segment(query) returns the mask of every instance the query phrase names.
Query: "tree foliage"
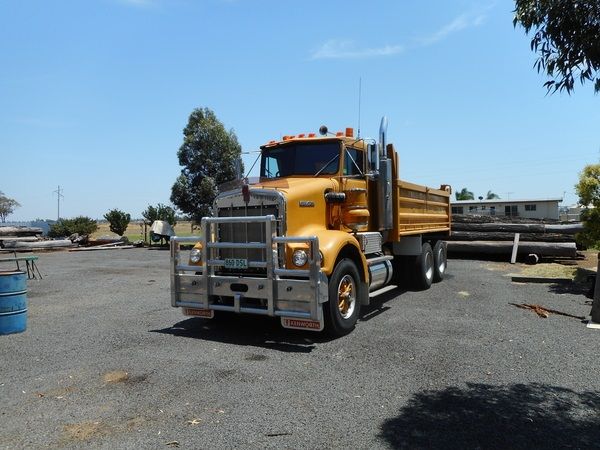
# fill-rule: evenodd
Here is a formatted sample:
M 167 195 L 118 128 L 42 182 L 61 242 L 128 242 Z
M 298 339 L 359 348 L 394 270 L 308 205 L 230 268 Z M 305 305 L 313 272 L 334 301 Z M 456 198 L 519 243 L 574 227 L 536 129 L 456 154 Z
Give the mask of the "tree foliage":
M 210 215 L 212 203 L 218 192 L 218 186 L 223 183 L 234 180 L 236 176 L 236 162 L 241 156 L 241 147 L 233 130 L 227 131 L 211 109 L 205 108 L 197 108 L 190 114 L 187 125 L 183 131 L 184 139 L 178 153 L 179 164 L 184 168 L 172 187 L 171 201 L 194 221 L 198 223 L 202 217 Z
M 86 235 L 90 235 L 98 229 L 98 225 L 96 221 L 88 217 L 83 216 L 79 216 L 71 219 L 62 219 L 52 225 L 48 233 L 48 236 L 53 238 L 62 237 L 67 237 L 73 234 Z
M 21 206 L 17 201 L 11 198 L 5 196 L 3 192 L 0 190 L 0 220 L 3 224 L 5 222 L 7 217 L 14 212 L 14 209 Z
M 104 215 L 104 218 L 109 222 L 110 226 L 110 230 L 120 236 L 123 236 L 130 222 L 131 218 L 130 214 L 117 209 L 113 209 Z
M 584 223 L 584 232 L 577 234 L 577 240 L 582 244 L 588 247 L 597 247 L 600 243 L 600 164 L 586 165 L 580 174 L 579 181 L 575 186 L 576 191 L 579 197 L 579 204 L 583 206 L 582 219 Z
M 156 207 L 149 205 L 147 209 L 141 214 L 144 220 L 147 225 L 151 225 L 154 221 L 158 220 L 162 220 L 168 222 L 173 228 L 176 224 L 176 213 L 175 209 L 169 206 L 159 203 Z
M 490 190 L 489 189 L 486 196 L 486 200 L 489 200 L 500 199 L 500 196 Z
M 521 25 L 527 34 L 532 31 L 531 49 L 538 54 L 535 66 L 539 72 L 545 72 L 550 79 L 543 84 L 549 92 L 566 91 L 570 94 L 574 90 L 575 81 L 579 80 L 582 84 L 587 81 L 594 82 L 595 93 L 600 92 L 600 1 L 596 0 L 515 0 L 515 14 L 513 22 L 514 26 Z
M 474 194 L 465 187 L 461 191 L 457 191 L 455 192 L 455 196 L 456 200 L 474 200 Z

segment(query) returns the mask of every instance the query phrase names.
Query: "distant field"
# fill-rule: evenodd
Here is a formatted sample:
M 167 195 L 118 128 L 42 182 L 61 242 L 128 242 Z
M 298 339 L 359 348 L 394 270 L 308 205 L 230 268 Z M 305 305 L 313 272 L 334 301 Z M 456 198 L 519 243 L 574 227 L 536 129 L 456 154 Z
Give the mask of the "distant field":
M 124 235 L 132 242 L 143 238 L 144 234 L 144 227 L 143 222 L 137 221 L 131 221 Z M 192 234 L 191 227 L 191 222 L 187 221 L 182 222 L 178 222 L 175 227 L 175 233 L 179 236 L 189 236 L 193 234 L 198 234 L 198 229 Z M 109 223 L 98 223 L 98 230 L 92 234 L 92 238 L 96 239 L 102 236 L 117 236 L 109 230 Z M 147 232 L 149 235 L 150 228 L 148 225 Z

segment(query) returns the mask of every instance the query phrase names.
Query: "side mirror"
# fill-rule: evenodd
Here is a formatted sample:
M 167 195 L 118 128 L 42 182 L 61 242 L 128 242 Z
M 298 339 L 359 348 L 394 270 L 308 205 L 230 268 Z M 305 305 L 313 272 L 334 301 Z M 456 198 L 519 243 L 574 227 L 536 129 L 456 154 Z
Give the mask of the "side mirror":
M 379 156 L 377 143 L 373 142 L 368 144 L 368 165 L 369 171 L 367 174 L 367 178 L 374 181 L 377 177 L 379 172 Z

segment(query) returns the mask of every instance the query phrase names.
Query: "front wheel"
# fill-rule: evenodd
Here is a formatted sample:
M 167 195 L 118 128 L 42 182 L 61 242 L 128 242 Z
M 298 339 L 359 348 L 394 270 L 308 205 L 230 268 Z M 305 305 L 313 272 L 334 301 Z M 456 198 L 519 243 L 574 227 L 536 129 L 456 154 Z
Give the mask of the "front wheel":
M 360 297 L 359 293 L 360 285 L 360 278 L 355 264 L 349 259 L 343 259 L 336 266 L 329 280 L 329 300 L 324 306 L 324 311 L 326 327 L 330 334 L 336 336 L 343 336 L 353 330 L 360 314 Z

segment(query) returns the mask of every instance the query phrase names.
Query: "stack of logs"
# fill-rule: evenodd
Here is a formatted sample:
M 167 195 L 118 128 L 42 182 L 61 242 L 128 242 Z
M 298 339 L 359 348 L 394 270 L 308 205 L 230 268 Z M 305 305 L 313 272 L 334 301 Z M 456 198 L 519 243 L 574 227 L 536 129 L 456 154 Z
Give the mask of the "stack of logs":
M 9 251 L 30 251 L 36 249 L 41 249 L 63 247 L 71 247 L 75 245 L 69 240 L 46 240 L 42 237 L 43 229 L 35 227 L 22 227 L 0 226 L 0 248 Z
M 525 257 L 536 263 L 540 257 L 563 258 L 575 258 L 577 254 L 577 246 L 575 240 L 575 234 L 582 231 L 584 226 L 580 223 L 536 222 L 524 220 L 507 222 L 505 218 L 497 218 L 485 216 L 470 216 L 454 215 L 452 226 L 452 234 L 448 239 L 448 252 L 452 253 L 492 255 L 513 255 L 513 259 L 517 257 Z

